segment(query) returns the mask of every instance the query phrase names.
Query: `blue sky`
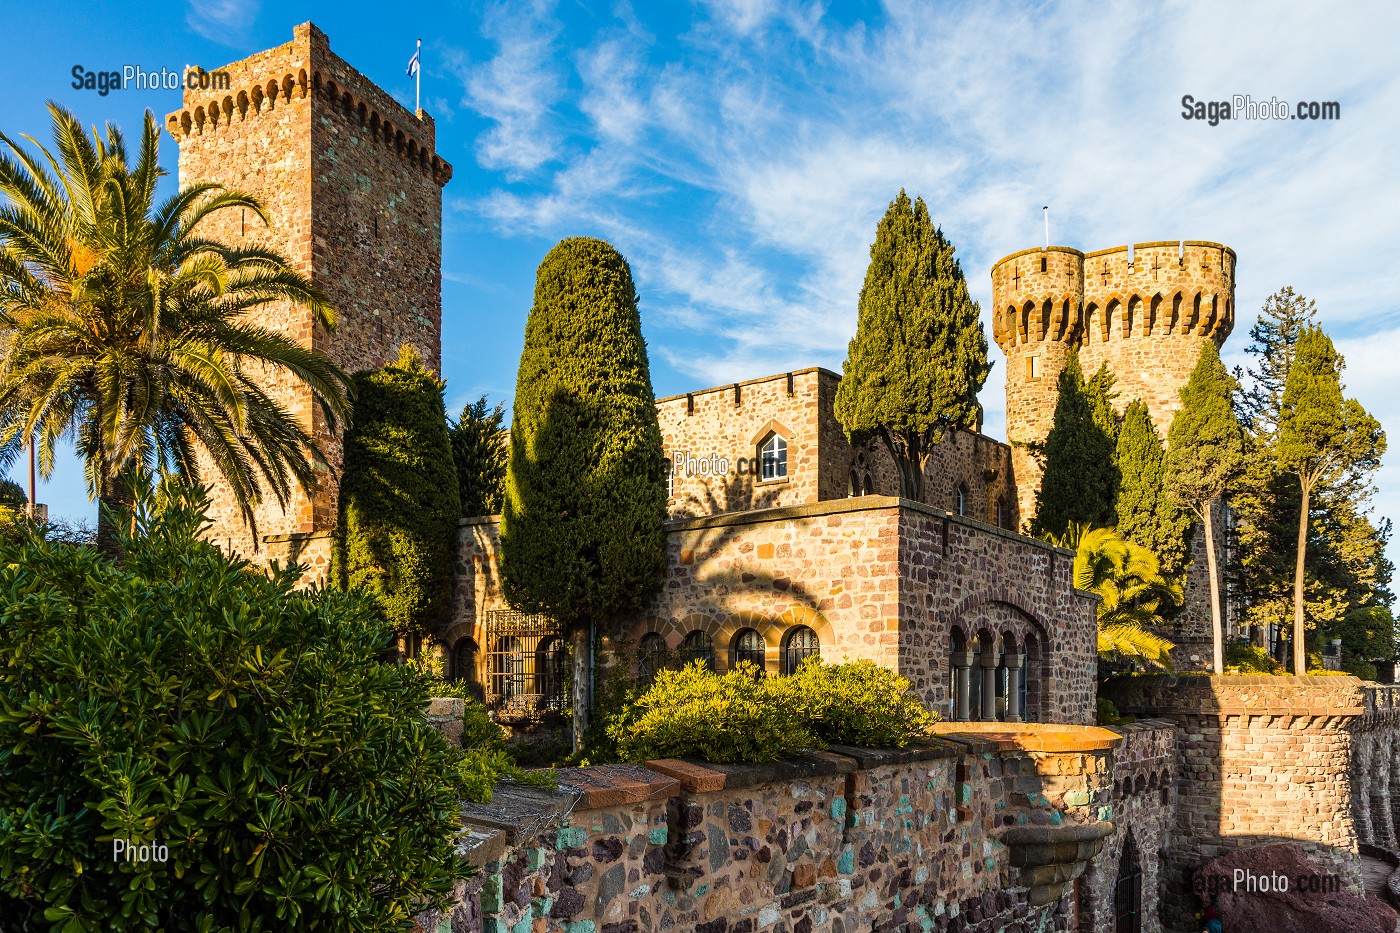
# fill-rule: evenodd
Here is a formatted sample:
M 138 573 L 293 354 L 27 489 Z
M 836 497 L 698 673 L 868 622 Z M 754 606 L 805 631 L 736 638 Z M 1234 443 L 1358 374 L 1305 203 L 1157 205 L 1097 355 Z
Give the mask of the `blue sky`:
M 1042 241 L 1041 205 L 1051 205 L 1051 239 L 1087 250 L 1158 239 L 1217 239 L 1238 251 L 1237 326 L 1224 355 L 1239 362 L 1263 297 L 1286 284 L 1317 300 L 1323 321 L 1348 360 L 1347 384 L 1400 442 L 1400 264 L 1390 260 L 1400 252 L 1400 74 L 1392 62 L 1400 5 L 1232 3 L 1021 4 L 711 2 L 677 3 L 367 3 L 147 2 L 24 4 L 7 10 L 0 129 L 45 137 L 44 99 L 55 97 L 90 122 L 112 120 L 134 130 L 145 108 L 162 116 L 180 106 L 177 91 L 78 92 L 70 88 L 70 68 L 217 66 L 290 40 L 293 24 L 311 19 L 329 34 L 333 50 L 411 107 L 414 86 L 403 70 L 418 37 L 424 41 L 423 105 L 437 120 L 439 153 L 455 165 L 444 216 L 444 371 L 453 408 L 482 393 L 509 401 L 537 262 L 555 241 L 569 235 L 601 235 L 617 245 L 634 266 L 657 395 L 816 364 L 840 370 L 876 221 L 900 186 L 921 195 L 958 249 L 975 298 L 988 308 L 992 261 Z M 1340 101 L 1339 122 L 1194 122 L 1180 116 L 1183 97 Z M 56 514 L 91 515 L 77 466 L 70 460 L 40 492 Z M 1391 454 L 1381 475 L 1378 511 L 1400 517 L 1400 456 Z M 983 392 L 989 434 L 1003 434 L 1002 358 Z M 162 161 L 174 169 L 175 145 L 165 136 Z

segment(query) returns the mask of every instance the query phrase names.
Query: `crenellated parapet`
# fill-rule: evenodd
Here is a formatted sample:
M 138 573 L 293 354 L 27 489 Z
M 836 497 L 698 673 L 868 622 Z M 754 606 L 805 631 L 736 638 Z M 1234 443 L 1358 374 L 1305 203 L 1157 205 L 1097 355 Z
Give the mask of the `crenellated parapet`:
M 331 52 L 325 34 L 310 23 L 297 27 L 292 44 L 244 60 L 231 79 L 239 85 L 220 94 L 198 89 L 186 90 L 185 107 L 166 116 L 166 129 L 179 143 L 192 136 L 218 133 L 279 110 L 315 102 L 318 114 L 338 117 L 364 138 L 372 140 L 410 164 L 415 164 L 442 187 L 452 178 L 452 166 L 434 152 L 434 126 L 431 116 L 409 112 Z M 303 66 L 292 69 L 286 65 L 296 62 L 285 55 L 272 54 L 304 44 Z

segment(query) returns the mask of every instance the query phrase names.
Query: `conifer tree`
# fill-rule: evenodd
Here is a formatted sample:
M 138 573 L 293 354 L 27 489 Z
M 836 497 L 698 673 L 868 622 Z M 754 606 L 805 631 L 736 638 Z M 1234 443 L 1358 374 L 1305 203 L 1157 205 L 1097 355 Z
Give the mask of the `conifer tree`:
M 1344 362 L 1329 339 L 1319 328 L 1309 327 L 1299 336 L 1284 390 L 1278 426 L 1277 451 L 1279 467 L 1297 477 L 1301 496 L 1293 586 L 1294 673 L 1305 673 L 1305 616 L 1304 607 L 1305 567 L 1312 494 L 1317 487 L 1341 480 L 1349 473 L 1368 473 L 1378 467 L 1385 448 L 1385 436 L 1378 423 L 1356 400 L 1344 398 L 1341 377 Z
M 1194 512 L 1204 524 L 1212 615 L 1213 667 L 1215 673 L 1223 673 L 1223 627 L 1213 517 L 1215 505 L 1242 469 L 1245 455 L 1245 435 L 1233 406 L 1238 384 L 1221 362 L 1217 348 L 1212 341 L 1207 341 L 1186 385 L 1180 392 L 1182 407 L 1175 415 L 1169 428 L 1167 459 L 1167 485 L 1176 501 Z
M 834 404 L 835 414 L 853 445 L 877 441 L 888 450 L 900 474 L 900 496 L 923 501 L 924 471 L 934 446 L 949 432 L 976 426 L 977 396 L 990 370 L 987 341 L 952 244 L 934 227 L 922 197 L 911 202 L 902 189 L 878 225 L 870 263 L 860 296 L 856 336 L 851 340 Z
M 1072 523 L 1095 527 L 1115 526 L 1114 503 L 1119 481 L 1115 459 L 1114 420 L 1110 403 L 1113 376 L 1103 367 L 1088 384 L 1083 378 L 1077 352 L 1072 349 L 1058 380 L 1058 396 L 1051 428 L 1044 443 L 1036 448 L 1044 467 L 1031 532 L 1039 537 L 1063 537 Z
M 454 460 L 458 474 L 459 492 L 463 517 L 499 514 L 501 509 L 509 451 L 504 426 L 504 402 L 488 409 L 487 397 L 483 394 L 476 402 L 465 404 L 458 420 L 449 427 Z
M 1168 579 L 1180 578 L 1190 560 L 1189 544 L 1192 516 L 1177 504 L 1166 490 L 1166 452 L 1144 402 L 1134 399 L 1125 411 L 1117 442 L 1116 458 L 1121 481 L 1115 505 L 1118 533 L 1125 540 L 1148 548 L 1158 559 L 1162 573 Z
M 540 264 L 518 372 L 501 531 L 501 571 L 507 600 L 518 610 L 551 615 L 573 635 L 574 746 L 581 744 L 589 713 L 590 623 L 601 629 L 640 610 L 659 587 L 665 566 L 664 518 L 666 501 L 661 437 L 631 271 L 625 259 L 610 245 L 595 238 L 570 238 L 556 245 Z
M 340 517 L 333 543 L 332 578 L 344 587 L 372 593 L 386 617 L 401 635 L 433 635 L 446 620 L 449 610 L 456 523 L 461 514 L 443 399 L 444 383 L 425 367 L 411 346 L 405 345 L 393 365 L 354 375 L 355 397 L 352 425 L 345 435 L 343 469 L 339 498 Z

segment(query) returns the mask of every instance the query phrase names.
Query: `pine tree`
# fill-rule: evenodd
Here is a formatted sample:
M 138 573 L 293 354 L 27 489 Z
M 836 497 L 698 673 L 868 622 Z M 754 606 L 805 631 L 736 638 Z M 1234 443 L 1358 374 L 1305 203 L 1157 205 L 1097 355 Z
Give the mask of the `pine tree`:
M 1125 411 L 1117 442 L 1116 459 L 1121 481 L 1115 505 L 1118 534 L 1126 540 L 1147 548 L 1158 558 L 1163 575 L 1169 579 L 1180 578 L 1190 561 L 1190 534 L 1193 523 L 1191 514 L 1179 506 L 1166 491 L 1166 451 L 1151 419 L 1147 405 L 1140 400 L 1133 400 Z
M 356 374 L 353 422 L 344 439 L 344 462 L 339 497 L 340 516 L 333 544 L 332 578 L 343 587 L 371 592 L 394 629 L 405 635 L 433 635 L 446 620 L 450 609 L 451 570 L 455 551 L 456 524 L 461 514 L 443 399 L 444 383 L 424 367 L 411 346 L 405 346 L 390 367 Z
M 665 566 L 665 494 L 662 443 L 632 276 L 626 260 L 610 245 L 594 238 L 571 238 L 556 245 L 540 264 L 517 379 L 501 534 L 501 572 L 507 599 L 517 610 L 550 614 L 572 634 L 574 654 L 574 742 L 580 745 L 589 713 L 589 624 L 604 628 L 639 611 L 659 587 Z
M 853 445 L 878 440 L 890 453 L 900 474 L 900 495 L 920 502 L 923 498 L 924 471 L 933 448 L 948 432 L 976 426 L 977 396 L 990 370 L 987 341 L 980 322 L 978 305 L 972 301 L 953 246 L 934 225 L 922 197 L 911 202 L 902 189 L 879 223 L 860 299 L 856 335 L 850 342 L 834 404 L 835 414 Z
M 1248 372 L 1248 384 L 1238 397 L 1241 420 L 1256 440 L 1268 439 L 1276 431 L 1285 386 L 1298 338 L 1306 328 L 1316 323 L 1316 302 L 1293 291 L 1292 286 L 1286 286 L 1265 299 L 1259 318 L 1250 330 L 1251 345 L 1245 351 L 1257 358 L 1256 368 Z
M 1109 398 L 1113 379 L 1106 368 L 1101 368 L 1089 385 L 1084 381 L 1077 353 L 1072 349 L 1058 381 L 1058 396 L 1051 428 L 1044 443 L 1036 449 L 1044 464 L 1041 485 L 1036 498 L 1036 510 L 1031 532 L 1039 537 L 1062 537 L 1072 523 L 1094 527 L 1111 527 L 1115 525 L 1114 504 L 1119 481 L 1115 458 L 1115 439 L 1109 427 L 1114 422 Z
M 1220 586 L 1213 523 L 1214 506 L 1243 468 L 1245 453 L 1245 434 L 1232 404 L 1239 385 L 1220 361 L 1217 346 L 1211 341 L 1206 341 L 1197 364 L 1181 394 L 1182 408 L 1176 413 L 1169 428 L 1167 459 L 1167 485 L 1177 503 L 1192 510 L 1204 523 L 1211 600 L 1214 672 L 1223 673 L 1223 627 L 1220 600 Z
M 1312 492 L 1320 485 L 1343 484 L 1374 472 L 1385 449 L 1385 437 L 1378 422 L 1354 399 L 1344 399 L 1340 375 L 1345 364 L 1328 337 L 1318 328 L 1308 326 L 1299 337 L 1285 387 L 1278 424 L 1277 451 L 1279 467 L 1297 477 L 1301 496 L 1293 585 L 1294 669 L 1297 674 L 1305 673 L 1305 571 Z
M 465 405 L 458 420 L 449 427 L 454 460 L 458 475 L 460 501 L 463 516 L 497 515 L 501 509 L 509 452 L 504 425 L 504 402 L 488 409 L 487 396 L 483 395 L 475 402 Z

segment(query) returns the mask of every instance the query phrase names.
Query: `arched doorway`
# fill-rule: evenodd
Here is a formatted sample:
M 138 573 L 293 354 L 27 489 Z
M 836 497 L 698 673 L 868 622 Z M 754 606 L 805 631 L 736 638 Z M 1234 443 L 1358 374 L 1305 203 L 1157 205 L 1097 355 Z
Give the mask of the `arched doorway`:
M 1115 933 L 1141 933 L 1142 885 L 1142 873 L 1136 845 L 1131 833 L 1127 833 L 1119 863 L 1118 875 L 1115 884 Z

